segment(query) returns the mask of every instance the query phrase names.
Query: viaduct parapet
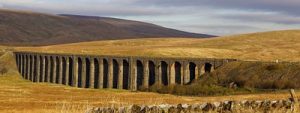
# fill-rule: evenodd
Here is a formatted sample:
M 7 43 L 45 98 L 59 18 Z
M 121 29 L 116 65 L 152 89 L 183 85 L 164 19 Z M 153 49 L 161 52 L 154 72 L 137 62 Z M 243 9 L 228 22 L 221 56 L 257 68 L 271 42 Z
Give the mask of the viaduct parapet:
M 188 84 L 203 74 L 208 73 L 228 62 L 237 61 L 233 59 L 216 59 L 194 58 L 178 58 L 156 57 L 143 57 L 113 56 L 79 55 L 57 54 L 35 53 L 26 52 L 14 52 L 18 69 L 23 78 L 36 82 L 45 82 L 68 85 L 70 86 L 84 88 L 93 88 L 98 89 L 105 88 L 126 89 L 135 91 L 141 88 L 148 88 L 154 84 L 167 86 L 176 84 L 183 85 Z

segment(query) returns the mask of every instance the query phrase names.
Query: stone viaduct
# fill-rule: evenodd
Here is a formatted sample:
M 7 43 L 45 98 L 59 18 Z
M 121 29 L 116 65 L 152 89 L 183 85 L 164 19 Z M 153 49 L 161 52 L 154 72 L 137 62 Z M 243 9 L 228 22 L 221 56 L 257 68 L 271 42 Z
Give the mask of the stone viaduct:
M 29 52 L 14 52 L 18 69 L 24 79 L 30 80 L 34 82 L 47 82 L 67 85 L 75 87 L 86 88 L 97 88 L 95 89 L 105 88 L 126 89 L 135 91 L 141 88 L 148 88 L 154 84 L 161 85 L 173 85 L 178 84 L 183 85 L 188 84 L 203 74 L 208 73 L 228 62 L 235 61 L 234 59 L 214 59 L 192 58 L 177 58 L 155 57 L 146 57 L 120 56 L 82 55 L 60 54 L 37 53 Z

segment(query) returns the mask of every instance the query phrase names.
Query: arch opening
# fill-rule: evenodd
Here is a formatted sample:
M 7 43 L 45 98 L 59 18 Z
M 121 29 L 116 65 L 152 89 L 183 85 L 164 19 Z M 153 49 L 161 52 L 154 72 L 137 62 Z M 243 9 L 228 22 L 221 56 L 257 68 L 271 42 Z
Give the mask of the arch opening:
M 168 65 L 165 61 L 161 61 L 161 76 L 162 84 L 164 85 L 168 85 Z
M 66 62 L 67 62 L 65 57 L 62 57 L 62 84 L 67 85 L 66 78 L 67 74 L 66 76 L 67 71 L 66 73 L 67 69 L 66 70 L 67 66 Z
M 119 70 L 119 66 L 118 62 L 114 59 L 113 60 L 113 88 L 118 88 L 118 82 Z
M 43 68 L 44 66 L 45 65 L 43 61 L 43 57 L 41 56 L 39 56 L 39 63 L 40 61 L 39 70 L 40 68 L 39 74 L 40 76 L 38 81 L 41 82 L 43 82 L 43 79 L 44 75 L 43 77 L 44 73 L 43 74 L 44 70 Z
M 78 86 L 76 87 L 82 87 L 82 67 L 83 69 L 82 63 L 82 59 L 80 58 L 78 58 L 78 79 L 77 83 L 78 81 Z
M 21 69 L 22 67 L 21 71 L 22 69 L 21 75 L 22 73 L 23 78 L 25 78 L 24 70 L 25 68 L 24 69 L 25 65 L 26 65 L 24 59 L 25 61 L 24 55 L 22 55 L 22 65 Z
M 56 63 L 56 70 L 55 74 L 56 72 L 55 76 L 56 75 L 55 79 L 55 83 L 57 83 L 58 85 L 59 81 L 60 77 L 59 78 L 60 74 L 59 71 L 60 73 L 60 64 L 59 57 L 56 57 L 55 61 Z
M 54 79 L 53 81 L 53 77 L 54 71 L 53 73 L 54 67 L 54 60 L 52 56 L 50 58 L 50 82 L 53 83 Z
M 181 68 L 182 67 L 181 63 L 177 62 L 175 62 L 175 83 L 177 84 L 181 84 L 181 75 L 182 77 L 181 72 L 182 71 Z
M 195 80 L 196 74 L 196 64 L 192 62 L 190 62 L 189 65 L 190 78 L 190 82 L 193 82 L 191 81 Z
M 29 66 L 28 68 L 29 64 L 29 58 L 26 54 L 26 63 L 25 61 L 26 65 L 25 63 L 26 67 L 25 69 L 24 67 L 25 73 L 25 75 L 24 75 L 26 79 L 29 79 L 28 74 L 29 73 L 28 70 Z
M 16 54 L 15 57 L 15 59 L 18 71 L 20 72 L 20 65 L 19 60 L 20 62 L 19 58 L 19 54 Z
M 32 71 L 33 61 L 33 57 L 31 55 L 29 58 L 29 64 L 30 64 L 28 73 L 30 73 L 28 75 L 30 76 L 28 77 L 30 81 L 31 79 L 32 81 Z
M 49 74 L 48 75 L 49 69 L 48 71 L 49 67 L 49 65 L 50 61 L 49 63 L 48 58 L 49 57 L 45 56 L 45 71 L 44 75 L 45 73 L 44 80 L 45 82 L 49 82 L 48 78 Z
M 212 69 L 212 64 L 208 63 L 205 63 L 204 67 L 205 73 L 210 73 Z
M 136 69 L 137 73 L 137 88 L 140 89 L 143 84 L 144 76 L 143 77 L 144 73 L 143 64 L 140 60 L 137 60 L 136 64 L 137 68 L 136 66 L 137 71 Z
M 128 61 L 124 60 L 123 61 L 123 89 L 129 89 L 128 85 L 129 87 L 129 65 Z
M 18 72 L 20 68 L 18 67 L 20 66 L 19 63 L 19 55 L 17 54 L 15 55 L 15 59 L 17 66 L 18 70 Z
M 22 60 L 22 55 L 20 53 L 19 57 L 19 61 L 17 62 L 19 62 L 18 67 L 19 65 L 19 72 L 22 73 L 21 70 L 22 72 L 22 64 L 23 66 L 22 62 L 23 58 Z
M 94 68 L 95 66 L 94 71 L 94 77 L 95 75 L 94 80 L 94 88 L 99 88 L 99 62 L 97 58 L 94 58 Z
M 32 78 L 33 82 L 37 82 L 37 56 L 32 57 L 34 58 L 33 67 L 33 80 Z
M 21 73 L 22 69 L 22 55 L 20 53 L 18 62 L 19 64 L 18 63 L 19 68 L 19 72 Z
M 108 61 L 105 59 L 103 59 L 103 88 L 108 88 Z
M 149 86 L 151 86 L 155 84 L 155 65 L 153 61 L 149 61 Z
M 74 80 L 73 74 L 74 76 L 73 71 L 74 70 L 73 65 L 74 63 L 72 58 L 70 56 L 69 58 L 69 75 L 66 76 L 70 76 L 68 78 L 69 80 L 68 81 L 70 82 L 66 83 L 70 86 L 72 86 L 74 83 L 73 79 Z
M 85 85 L 86 83 L 85 88 L 89 88 L 90 86 L 90 59 L 88 58 L 84 59 L 86 60 L 86 65 L 85 63 L 86 67 L 85 65 L 86 69 L 86 74 L 84 75 L 86 75 L 85 79 L 86 77 Z

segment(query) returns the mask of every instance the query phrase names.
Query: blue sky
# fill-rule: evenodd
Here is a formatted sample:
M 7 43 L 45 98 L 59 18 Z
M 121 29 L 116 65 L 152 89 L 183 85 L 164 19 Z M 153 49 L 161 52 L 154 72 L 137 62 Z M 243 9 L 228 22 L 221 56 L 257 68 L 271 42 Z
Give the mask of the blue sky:
M 252 0 L 248 1 L 244 0 L 0 0 L 0 8 L 7 9 L 27 10 L 55 14 L 78 14 L 83 15 L 104 16 L 128 19 L 143 21 L 181 30 L 199 33 L 202 33 L 218 35 L 227 35 L 265 31 L 291 29 L 300 29 L 300 0 Z

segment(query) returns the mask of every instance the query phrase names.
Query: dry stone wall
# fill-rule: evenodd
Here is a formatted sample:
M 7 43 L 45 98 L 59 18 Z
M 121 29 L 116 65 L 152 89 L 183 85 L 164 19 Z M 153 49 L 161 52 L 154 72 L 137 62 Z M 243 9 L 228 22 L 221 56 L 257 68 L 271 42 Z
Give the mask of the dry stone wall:
M 238 101 L 240 102 L 234 101 L 215 102 L 211 103 L 195 104 L 189 105 L 189 104 L 167 105 L 169 104 L 151 106 L 143 105 L 134 105 L 126 107 L 114 108 L 107 108 L 109 107 L 101 108 L 96 107 L 87 111 L 87 113 L 297 113 L 296 109 L 300 107 L 291 99 L 286 99 L 288 100 L 275 100 L 253 101 Z

